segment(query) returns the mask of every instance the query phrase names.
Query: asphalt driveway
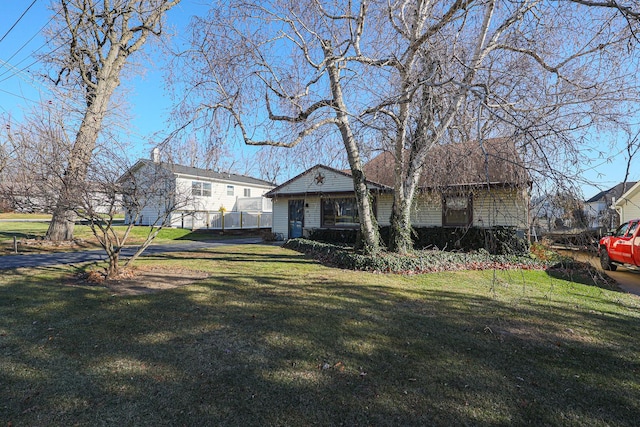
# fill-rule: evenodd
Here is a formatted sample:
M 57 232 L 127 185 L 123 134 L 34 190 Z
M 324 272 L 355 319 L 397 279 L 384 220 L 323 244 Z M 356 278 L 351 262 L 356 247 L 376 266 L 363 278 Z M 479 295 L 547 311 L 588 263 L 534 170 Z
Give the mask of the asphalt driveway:
M 599 257 L 594 254 L 583 252 L 563 251 L 563 252 L 579 261 L 588 262 L 598 269 L 600 271 L 602 271 L 617 282 L 620 288 L 626 292 L 640 296 L 640 270 L 629 269 L 623 266 L 618 266 L 617 271 L 605 271 L 601 269 Z
M 67 265 L 88 262 L 106 260 L 106 253 L 102 250 L 94 250 L 73 252 L 60 252 L 41 254 L 26 254 L 8 255 L 0 256 L 0 270 L 16 268 L 29 268 L 47 266 L 59 265 L 63 264 Z M 141 256 L 172 252 L 195 251 L 214 247 L 223 246 L 245 244 L 257 244 L 262 242 L 261 238 L 253 237 L 248 238 L 240 238 L 221 241 L 215 241 L 205 242 L 199 241 L 152 245 L 150 245 Z M 131 256 L 135 251 L 137 247 L 125 247 L 121 252 L 121 256 L 125 258 Z
M 628 269 L 623 266 L 618 266 L 618 268 L 615 272 L 611 271 L 605 271 L 606 274 L 618 282 L 619 287 L 626 292 L 640 296 L 640 271 L 631 269 Z M 597 263 L 597 267 L 601 270 L 598 257 L 594 257 L 594 263 Z

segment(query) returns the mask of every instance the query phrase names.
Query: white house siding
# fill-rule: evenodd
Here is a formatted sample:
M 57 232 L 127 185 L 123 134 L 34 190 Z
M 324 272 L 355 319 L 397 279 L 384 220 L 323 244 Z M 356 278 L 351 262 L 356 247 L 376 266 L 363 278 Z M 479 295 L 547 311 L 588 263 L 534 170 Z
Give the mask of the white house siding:
M 319 196 L 310 196 L 305 198 L 304 227 L 307 232 L 312 229 L 316 229 L 321 227 L 321 200 Z
M 245 189 L 249 189 L 251 193 L 252 198 L 262 196 L 272 188 L 253 186 L 234 182 L 214 181 L 205 177 L 197 177 L 181 176 L 176 179 L 178 187 L 187 194 L 191 194 L 192 185 L 193 181 L 211 183 L 211 196 L 190 196 L 191 200 L 188 206 L 184 208 L 185 210 L 208 211 L 218 211 L 222 206 L 227 211 L 236 211 L 237 200 L 244 198 L 243 194 Z M 227 195 L 227 186 L 231 184 L 234 188 L 234 196 Z
M 521 190 L 505 190 L 495 189 L 490 192 L 476 192 L 473 197 L 473 225 L 478 227 L 509 226 L 523 229 L 527 227 L 528 208 L 526 200 Z M 413 226 L 424 227 L 437 227 L 442 226 L 442 201 L 439 193 L 435 194 L 417 194 L 411 212 L 411 221 Z M 382 227 L 390 224 L 393 200 L 393 194 L 382 194 L 377 199 L 377 215 L 378 222 Z
M 390 220 L 392 211 L 393 199 L 393 194 L 379 194 L 376 199 L 376 217 L 377 221 L 380 226 L 386 226 L 390 225 Z
M 285 185 L 280 189 L 279 193 L 300 194 L 322 191 L 324 188 L 328 189 L 332 192 L 344 192 L 353 191 L 353 181 L 351 177 L 323 167 L 316 167 L 311 169 L 305 174 Z M 316 179 L 319 172 L 323 177 L 321 184 Z
M 154 204 L 154 206 L 147 206 L 143 208 L 140 215 L 138 219 L 138 224 L 145 225 L 153 225 L 157 221 L 159 213 L 157 208 Z
M 437 227 L 442 225 L 442 202 L 440 194 L 425 193 L 423 194 L 418 194 L 415 199 L 411 211 L 411 221 L 413 226 L 426 227 Z
M 621 224 L 629 221 L 633 219 L 640 218 L 640 197 L 636 196 L 635 200 L 626 201 L 621 207 L 620 211 L 619 209 L 621 220 Z
M 624 223 L 634 219 L 640 218 L 640 180 L 626 192 L 615 202 L 614 206 L 620 217 L 620 222 Z
M 640 218 L 640 188 L 637 183 L 630 191 L 626 193 L 616 202 L 615 206 L 620 216 L 621 224 L 630 221 L 630 220 Z
M 413 226 L 425 227 L 432 226 L 441 226 L 442 222 L 441 200 L 439 196 L 434 197 L 427 194 L 418 194 L 414 200 L 414 203 L 411 209 L 411 222 Z M 392 211 L 393 201 L 393 194 L 384 193 L 377 197 L 377 221 L 380 226 L 389 226 Z
M 316 166 L 295 179 L 279 188 L 278 193 L 291 194 L 299 194 L 323 192 L 332 193 L 353 192 L 353 180 L 351 176 L 343 173 L 320 166 Z M 316 179 L 319 173 L 322 175 L 321 180 Z M 372 185 L 369 185 L 369 188 L 376 188 Z
M 475 192 L 473 198 L 473 225 L 480 227 L 506 226 L 521 229 L 527 229 L 528 208 L 527 203 L 522 190 L 512 189 L 493 189 L 489 191 Z
M 278 236 L 282 236 L 283 239 L 288 239 L 288 198 L 279 198 L 273 200 L 273 213 L 272 232 Z
M 154 197 L 148 201 L 144 201 L 145 205 L 142 209 L 138 218 L 137 224 L 142 225 L 152 225 L 157 226 L 162 224 L 158 223 L 160 218 L 164 215 L 164 208 L 167 201 L 163 198 L 158 197 Z

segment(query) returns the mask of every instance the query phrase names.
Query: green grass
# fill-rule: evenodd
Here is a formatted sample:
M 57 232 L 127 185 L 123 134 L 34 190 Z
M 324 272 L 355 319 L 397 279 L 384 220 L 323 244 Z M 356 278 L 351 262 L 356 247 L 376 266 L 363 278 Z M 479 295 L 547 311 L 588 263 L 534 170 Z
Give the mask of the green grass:
M 6 219 L 15 220 L 48 220 L 52 217 L 50 214 L 38 213 L 27 213 L 5 212 L 0 212 L 0 220 L 8 220 Z
M 0 241 L 12 239 L 14 235 L 17 239 L 32 239 L 44 236 L 48 227 L 48 222 L 43 221 L 41 222 L 36 222 L 16 221 L 4 222 L 0 221 Z
M 640 298 L 555 278 L 542 271 L 464 272 L 403 276 L 351 272 L 323 267 L 297 253 L 277 247 L 251 245 L 146 259 L 140 264 L 206 270 L 211 276 L 188 287 L 140 296 L 120 297 L 99 286 L 70 286 L 73 271 L 67 268 L 10 271 L 0 274 L 0 425 L 167 425 L 320 426 L 530 425 L 633 426 L 640 418 Z
M 0 220 L 8 220 L 6 219 L 13 220 L 51 220 L 51 214 L 43 213 L 29 213 L 7 212 L 0 212 Z M 118 214 L 114 216 L 115 219 L 124 220 L 124 214 Z

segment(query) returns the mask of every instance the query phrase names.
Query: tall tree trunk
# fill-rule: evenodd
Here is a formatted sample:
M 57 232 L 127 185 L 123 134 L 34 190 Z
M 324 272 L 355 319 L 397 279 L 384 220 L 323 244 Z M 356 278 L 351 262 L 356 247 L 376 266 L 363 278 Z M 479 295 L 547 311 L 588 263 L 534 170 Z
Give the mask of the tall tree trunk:
M 76 136 L 75 142 L 70 154 L 69 161 L 62 180 L 62 186 L 45 239 L 53 241 L 61 241 L 73 239 L 75 220 L 75 210 L 78 206 L 78 197 L 82 194 L 87 194 L 85 186 L 88 167 L 97 141 L 101 126 L 109 100 L 118 85 L 118 80 L 111 79 L 105 81 L 95 94 L 94 99 L 88 102 L 88 108 Z
M 364 253 L 374 254 L 380 251 L 380 237 L 377 222 L 373 213 L 372 205 L 358 148 L 349 120 L 341 86 L 339 65 L 335 60 L 328 40 L 323 47 L 327 65 L 337 122 L 347 154 L 351 171 L 358 210 L 360 226 L 364 247 Z
M 408 252 L 413 249 L 413 241 L 411 237 L 412 228 L 411 221 L 411 209 L 423 167 L 417 167 L 411 166 L 417 162 L 411 161 L 408 167 L 398 166 L 408 170 L 404 171 L 400 174 L 396 174 L 396 188 L 394 191 L 394 199 L 390 221 L 390 237 L 389 248 L 391 251 L 403 254 Z M 405 162 L 401 160 L 398 164 L 403 165 Z
M 110 248 L 110 253 L 108 250 L 109 264 L 107 270 L 106 279 L 110 279 L 118 275 L 119 271 L 119 251 L 114 248 Z
M 409 252 L 413 247 L 413 242 L 411 236 L 411 231 L 412 229 L 410 217 L 410 201 L 402 197 L 397 197 L 394 193 L 394 199 L 390 221 L 390 228 L 389 251 L 396 252 L 402 254 Z
M 75 220 L 75 212 L 67 208 L 67 203 L 62 203 L 60 199 L 57 205 L 53 212 L 52 218 L 47 231 L 45 238 L 52 241 L 65 241 L 73 239 Z

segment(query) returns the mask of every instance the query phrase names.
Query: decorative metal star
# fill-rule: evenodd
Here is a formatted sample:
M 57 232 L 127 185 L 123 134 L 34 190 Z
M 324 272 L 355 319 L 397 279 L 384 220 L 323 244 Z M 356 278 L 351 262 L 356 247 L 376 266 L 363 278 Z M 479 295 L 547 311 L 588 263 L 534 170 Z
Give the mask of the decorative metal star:
M 319 172 L 315 177 L 316 184 L 318 185 L 322 185 L 324 182 L 325 176 L 323 175 Z

